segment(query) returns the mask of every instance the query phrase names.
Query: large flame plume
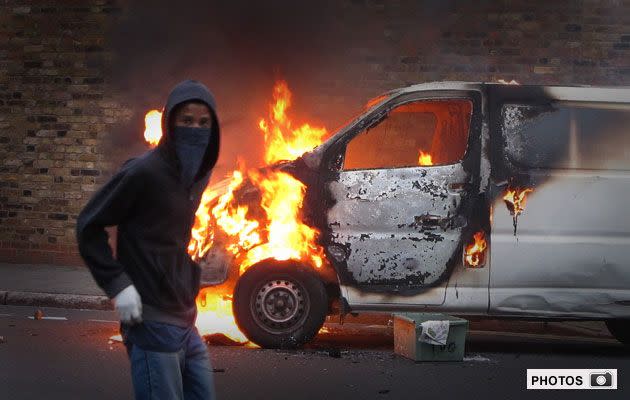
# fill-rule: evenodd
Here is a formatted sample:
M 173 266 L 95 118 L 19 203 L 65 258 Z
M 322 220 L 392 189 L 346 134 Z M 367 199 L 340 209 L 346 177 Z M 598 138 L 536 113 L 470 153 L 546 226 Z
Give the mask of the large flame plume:
M 327 130 L 323 128 L 312 127 L 310 124 L 306 123 L 295 129 L 292 126 L 292 120 L 288 117 L 287 112 L 291 105 L 292 96 L 287 84 L 285 81 L 278 81 L 273 89 L 273 98 L 274 102 L 270 105 L 269 119 L 261 118 L 259 121 L 259 127 L 264 135 L 265 147 L 264 160 L 266 164 L 271 164 L 278 161 L 287 160 L 293 160 L 322 143 L 323 138 L 327 135 Z
M 250 175 L 251 179 L 262 190 L 262 199 L 261 206 L 265 211 L 269 222 L 266 228 L 268 234 L 266 242 L 249 250 L 246 254 L 245 259 L 241 266 L 241 274 L 248 267 L 267 258 L 282 260 L 294 259 L 306 261 L 317 269 L 323 265 L 323 249 L 315 243 L 318 232 L 313 228 L 301 222 L 300 212 L 306 188 L 304 184 L 284 172 L 276 172 L 265 176 L 252 171 Z
M 301 221 L 301 209 L 306 188 L 303 183 L 285 173 L 277 171 L 260 172 L 254 169 L 244 172 L 242 168 L 234 171 L 226 193 L 221 196 L 211 210 L 212 217 L 208 217 L 209 204 L 217 197 L 209 189 L 203 195 L 192 232 L 189 251 L 194 258 L 199 259 L 203 257 L 212 245 L 213 231 L 212 221 L 228 237 L 226 249 L 240 261 L 241 273 L 253 264 L 268 258 L 280 260 L 295 259 L 305 261 L 318 269 L 323 263 L 323 251 L 315 242 L 318 232 Z M 293 160 L 321 143 L 328 130 L 319 128 L 304 124 L 292 130 L 292 121 L 286 112 L 291 103 L 291 94 L 285 81 L 280 81 L 274 86 L 273 95 L 274 100 L 270 107 L 269 122 L 264 118 L 259 121 L 259 127 L 264 136 L 265 146 L 264 160 L 267 164 L 282 160 Z M 248 206 L 238 204 L 235 198 L 235 192 L 245 184 L 246 179 L 260 191 L 261 195 L 260 207 L 264 210 L 264 218 L 256 218 L 250 215 Z
M 198 261 L 202 260 L 214 244 L 224 246 L 225 250 L 234 257 L 235 264 L 240 266 L 238 273 L 242 274 L 247 268 L 265 259 L 272 258 L 279 260 L 295 259 L 319 269 L 325 261 L 323 250 L 316 242 L 319 232 L 302 221 L 302 207 L 306 188 L 304 184 L 286 173 L 272 170 L 246 170 L 243 166 L 233 171 L 226 191 L 222 195 L 208 188 L 203 193 L 192 230 L 188 250 L 192 258 Z M 305 123 L 295 128 L 287 112 L 291 105 L 291 93 L 286 82 L 278 81 L 273 88 L 273 101 L 270 105 L 268 118 L 261 118 L 257 124 L 264 137 L 264 160 L 267 165 L 284 160 L 293 160 L 320 144 L 328 133 L 326 129 Z M 205 288 L 196 299 L 199 312 L 196 324 L 202 334 L 206 335 L 220 333 L 237 343 L 247 343 L 247 338 L 237 329 L 232 312 L 231 288 L 222 287 L 218 288 Z M 152 145 L 157 144 L 162 134 L 158 112 L 152 109 L 145 117 L 145 139 Z M 249 205 L 238 204 L 237 192 L 248 184 L 254 186 L 260 194 L 260 202 L 254 206 L 261 209 L 262 213 L 251 212 Z M 215 236 L 221 236 L 221 242 L 217 241 Z

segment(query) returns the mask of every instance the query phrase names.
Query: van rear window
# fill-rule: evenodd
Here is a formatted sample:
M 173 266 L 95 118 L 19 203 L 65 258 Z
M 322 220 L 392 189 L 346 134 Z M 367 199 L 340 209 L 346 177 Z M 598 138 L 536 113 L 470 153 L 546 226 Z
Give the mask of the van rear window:
M 630 170 L 630 109 L 581 106 L 548 106 L 513 104 L 506 104 L 501 108 L 502 132 L 505 144 L 505 152 L 509 161 L 518 166 L 533 168 Z

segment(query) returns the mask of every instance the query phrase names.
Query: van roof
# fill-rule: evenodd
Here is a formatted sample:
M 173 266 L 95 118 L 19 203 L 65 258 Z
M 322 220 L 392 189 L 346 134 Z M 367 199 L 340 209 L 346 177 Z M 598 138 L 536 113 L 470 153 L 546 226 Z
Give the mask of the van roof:
M 502 96 L 511 97 L 515 96 L 519 97 L 524 96 L 529 97 L 528 94 L 535 95 L 542 95 L 547 98 L 564 101 L 578 101 L 624 103 L 630 103 L 630 87 L 626 86 L 600 86 L 578 85 L 569 86 L 516 84 L 507 84 L 495 82 L 474 82 L 452 81 L 439 81 L 416 84 L 403 88 L 395 89 L 385 94 L 388 95 L 397 95 L 412 92 L 434 90 L 479 90 L 483 87 L 491 88 L 492 91 Z

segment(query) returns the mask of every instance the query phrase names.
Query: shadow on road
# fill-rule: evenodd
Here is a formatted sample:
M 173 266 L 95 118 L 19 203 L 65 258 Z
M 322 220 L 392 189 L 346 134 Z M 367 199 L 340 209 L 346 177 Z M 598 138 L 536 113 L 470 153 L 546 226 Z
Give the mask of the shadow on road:
M 630 348 L 624 346 L 611 337 L 593 337 L 570 335 L 560 335 L 556 332 L 541 332 L 527 333 L 515 331 L 509 332 L 471 330 L 468 335 L 466 346 L 467 353 L 530 354 L 548 354 L 590 356 L 595 356 L 619 358 L 628 358 L 630 354 Z M 373 350 L 392 351 L 394 342 L 393 328 L 385 325 L 363 325 L 350 323 L 342 325 L 336 324 L 327 324 L 326 328 L 318 334 L 314 341 L 307 345 L 305 349 L 320 350 Z

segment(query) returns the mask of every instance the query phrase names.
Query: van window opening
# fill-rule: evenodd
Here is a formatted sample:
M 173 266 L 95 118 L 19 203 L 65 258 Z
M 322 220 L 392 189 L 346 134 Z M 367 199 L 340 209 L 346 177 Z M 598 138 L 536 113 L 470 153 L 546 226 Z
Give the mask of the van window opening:
M 613 107 L 612 109 L 579 107 L 561 104 L 556 107 L 530 105 L 506 104 L 501 108 L 502 131 L 507 159 L 517 166 L 528 168 L 553 169 L 593 169 L 630 170 L 630 110 Z
M 458 162 L 463 158 L 467 146 L 472 110 L 472 101 L 464 99 L 438 100 L 409 102 L 396 107 L 381 121 L 374 126 L 361 132 L 347 144 L 344 162 L 344 170 L 411 167 L 420 166 L 446 165 Z

